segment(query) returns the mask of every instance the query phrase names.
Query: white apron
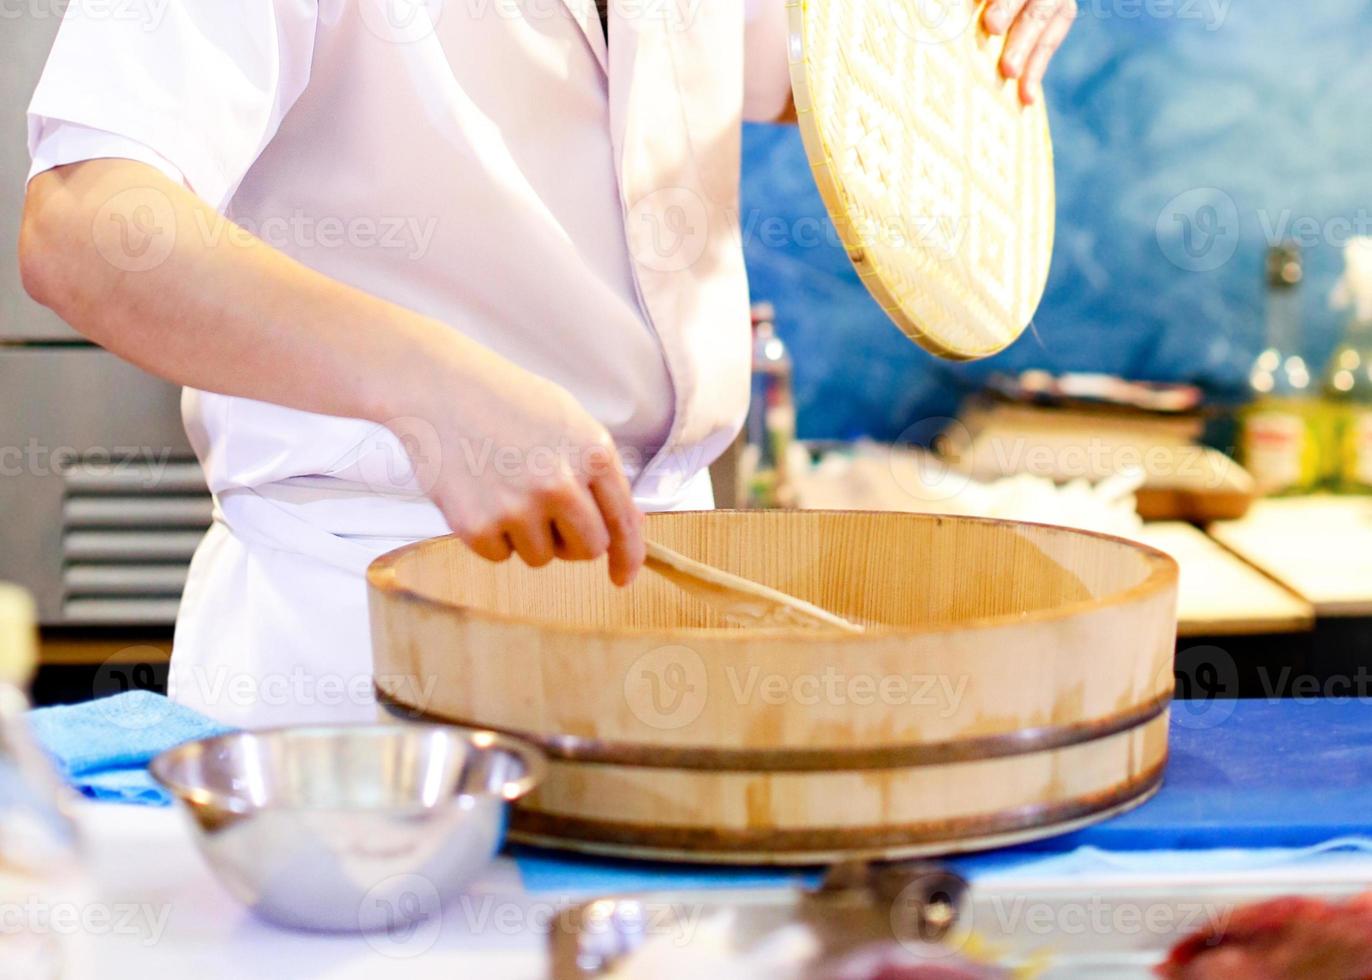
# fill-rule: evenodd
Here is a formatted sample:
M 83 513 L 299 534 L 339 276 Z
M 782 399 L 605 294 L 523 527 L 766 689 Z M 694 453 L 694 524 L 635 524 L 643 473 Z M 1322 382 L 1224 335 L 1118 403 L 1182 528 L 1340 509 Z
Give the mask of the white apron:
M 346 527 L 336 535 L 296 515 L 302 510 L 342 511 L 359 491 L 306 485 L 275 487 L 270 497 L 246 490 L 221 496 L 215 522 L 194 555 L 177 622 L 168 691 L 175 700 L 233 726 L 250 727 L 312 723 L 366 722 L 376 719 L 364 569 L 375 557 L 429 535 L 381 537 Z M 654 502 L 655 510 L 700 510 L 714 506 L 707 470 L 690 479 L 674 500 Z M 445 533 L 440 520 L 423 499 L 404 504 L 363 501 L 368 507 L 408 510 L 415 521 L 439 520 L 432 533 Z

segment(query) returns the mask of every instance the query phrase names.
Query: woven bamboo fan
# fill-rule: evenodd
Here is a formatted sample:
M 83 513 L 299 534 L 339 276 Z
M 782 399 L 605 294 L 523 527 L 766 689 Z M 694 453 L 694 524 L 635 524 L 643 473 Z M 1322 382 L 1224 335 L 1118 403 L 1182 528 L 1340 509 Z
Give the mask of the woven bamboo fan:
M 817 185 L 841 239 L 865 286 L 897 325 L 915 342 L 949 359 L 973 359 L 999 352 L 1018 338 L 1030 322 L 1045 289 L 1053 242 L 1055 205 L 1051 138 L 1042 99 L 1031 108 L 1020 105 L 1015 82 L 1001 80 L 997 65 L 1005 38 L 988 36 L 981 26 L 982 4 L 962 0 L 789 0 L 792 78 L 799 126 Z
M 1062 832 L 1135 806 L 1158 788 L 1166 756 L 1176 622 L 1176 565 L 1171 559 L 1136 544 L 1065 529 L 899 513 L 753 511 L 650 514 L 646 530 L 653 539 L 726 571 L 805 599 L 868 626 L 862 633 L 790 628 L 731 628 L 716 608 L 657 575 L 643 574 L 626 590 L 611 586 L 604 563 L 558 562 L 541 569 L 485 562 L 453 537 L 419 543 L 378 559 L 369 572 L 376 684 L 380 696 L 404 714 L 501 731 L 538 744 L 549 757 L 548 779 L 512 814 L 511 837 L 523 841 L 593 852 L 691 861 L 813 863 L 849 856 L 897 857 L 983 848 Z

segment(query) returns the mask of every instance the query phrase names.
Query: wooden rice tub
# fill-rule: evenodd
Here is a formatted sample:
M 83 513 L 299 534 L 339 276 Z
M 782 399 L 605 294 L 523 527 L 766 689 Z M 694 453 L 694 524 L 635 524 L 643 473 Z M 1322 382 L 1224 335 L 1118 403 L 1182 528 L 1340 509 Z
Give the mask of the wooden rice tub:
M 377 690 L 395 711 L 513 734 L 540 745 L 551 759 L 549 778 L 512 817 L 511 838 L 583 851 L 690 861 L 808 863 L 854 856 L 900 857 L 984 848 L 1059 833 L 1131 808 L 1158 789 L 1165 761 L 1176 624 L 1176 565 L 1164 554 L 1123 540 L 1053 527 L 897 513 L 821 512 L 715 512 L 652 515 L 646 533 L 665 545 L 873 625 L 862 635 L 725 627 L 708 607 L 645 570 L 628 590 L 614 589 L 602 563 L 555 563 L 541 570 L 486 563 L 452 537 L 425 541 L 379 558 L 369 573 Z

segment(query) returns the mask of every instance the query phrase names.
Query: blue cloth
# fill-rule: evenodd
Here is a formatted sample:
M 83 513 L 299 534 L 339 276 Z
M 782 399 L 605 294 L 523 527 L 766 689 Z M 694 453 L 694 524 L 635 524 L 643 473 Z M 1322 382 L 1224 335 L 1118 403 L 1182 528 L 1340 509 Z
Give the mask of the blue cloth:
M 37 709 L 29 713 L 28 720 L 33 737 L 45 749 L 64 778 L 82 794 L 93 799 L 145 805 L 167 805 L 171 798 L 147 773 L 147 764 L 159 753 L 184 742 L 226 733 L 231 730 L 158 694 L 148 691 L 136 690 L 88 702 Z
M 154 780 L 146 767 L 93 772 L 79 777 L 68 778 L 69 783 L 83 795 L 94 801 L 158 807 L 169 806 L 172 800 L 171 795 Z

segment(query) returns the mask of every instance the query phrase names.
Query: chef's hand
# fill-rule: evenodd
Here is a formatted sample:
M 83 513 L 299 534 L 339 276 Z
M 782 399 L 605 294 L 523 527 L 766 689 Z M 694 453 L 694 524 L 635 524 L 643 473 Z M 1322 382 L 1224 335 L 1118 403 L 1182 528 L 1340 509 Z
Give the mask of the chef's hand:
M 983 15 L 984 26 L 991 35 L 1008 35 L 999 68 L 1005 77 L 1019 80 L 1019 94 L 1023 105 L 1031 104 L 1039 98 L 1042 80 L 1052 57 L 1067 35 L 1077 15 L 1077 0 L 991 0 Z
M 541 567 L 555 558 L 590 561 L 608 553 L 610 578 L 619 586 L 630 583 L 643 563 L 642 515 L 635 504 L 611 435 L 566 390 L 507 361 L 492 357 L 474 381 L 469 351 L 456 354 L 453 372 L 441 370 L 411 387 L 418 401 L 406 400 L 406 413 L 387 423 L 407 448 L 422 487 L 443 513 L 451 528 L 478 554 L 497 563 L 515 554 L 532 567 Z

